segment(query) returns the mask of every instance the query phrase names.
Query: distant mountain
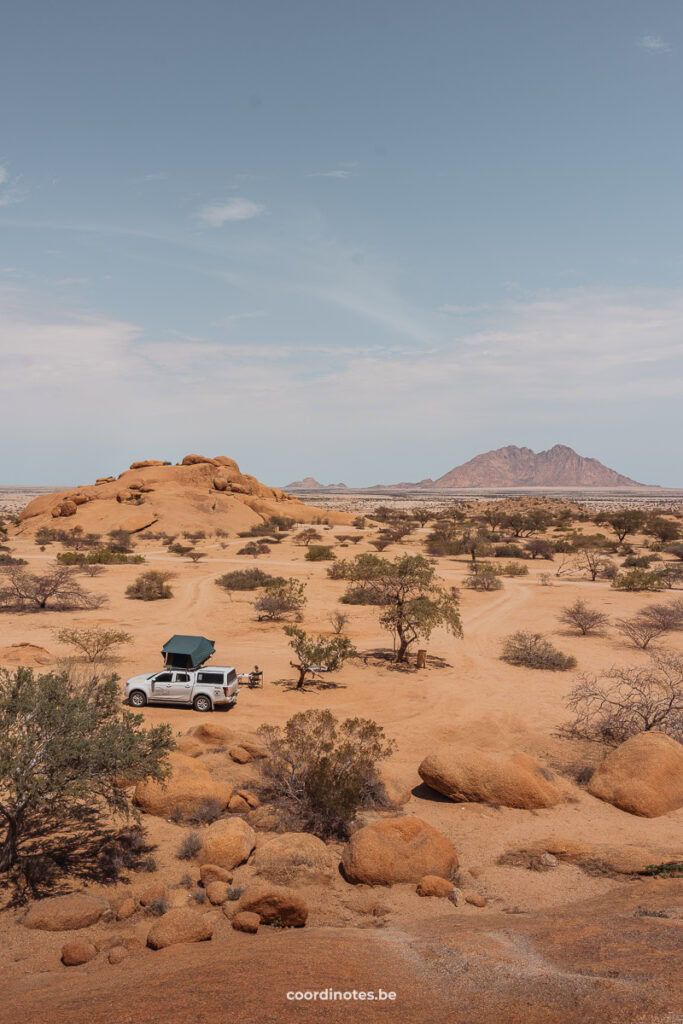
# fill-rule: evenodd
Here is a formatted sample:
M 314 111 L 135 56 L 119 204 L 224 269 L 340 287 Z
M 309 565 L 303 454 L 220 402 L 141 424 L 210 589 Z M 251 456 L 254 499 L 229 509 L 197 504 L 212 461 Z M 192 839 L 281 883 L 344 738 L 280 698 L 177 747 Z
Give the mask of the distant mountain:
M 553 487 L 640 487 L 645 486 L 605 466 L 596 459 L 581 456 L 568 446 L 558 444 L 548 450 L 537 453 L 528 448 L 511 445 L 482 454 L 455 468 L 434 481 L 433 488 L 549 486 Z
M 348 486 L 343 483 L 324 485 L 312 477 L 308 476 L 301 480 L 295 481 L 285 486 L 282 490 L 298 490 L 313 489 L 317 490 L 331 488 L 345 488 Z

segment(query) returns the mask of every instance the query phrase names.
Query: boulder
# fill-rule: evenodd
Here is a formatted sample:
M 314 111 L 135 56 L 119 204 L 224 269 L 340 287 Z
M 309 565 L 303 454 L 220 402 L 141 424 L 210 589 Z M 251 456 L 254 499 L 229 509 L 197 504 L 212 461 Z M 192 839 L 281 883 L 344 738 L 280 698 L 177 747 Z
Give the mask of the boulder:
M 259 808 L 260 802 L 257 796 L 249 790 L 243 789 L 236 790 L 236 795 L 246 802 L 249 809 L 254 809 Z
M 248 764 L 252 759 L 252 754 L 240 745 L 230 747 L 229 752 L 229 757 L 235 762 L 239 764 Z
M 373 885 L 389 885 L 402 882 L 418 883 L 425 875 L 451 876 L 458 865 L 457 855 L 451 842 L 440 832 L 417 817 L 407 816 L 383 820 L 366 826 L 354 833 L 344 849 L 342 856 L 342 865 L 346 878 L 352 882 Z
M 380 767 L 379 774 L 380 781 L 383 787 L 391 807 L 401 807 L 409 801 L 412 794 L 411 790 L 411 786 L 405 783 L 397 776 Z
M 75 930 L 85 928 L 97 922 L 104 913 L 111 909 L 105 900 L 83 893 L 67 895 L 48 898 L 33 903 L 24 917 L 22 923 L 27 928 L 51 931 Z
M 62 963 L 66 966 L 77 966 L 88 962 L 94 958 L 97 954 L 97 949 L 92 943 L 83 939 L 76 939 L 65 944 L 62 948 L 61 957 Z
M 419 775 L 429 787 L 457 802 L 483 802 L 524 809 L 533 809 L 555 806 L 563 797 L 553 780 L 553 775 L 524 753 L 503 754 L 460 746 L 453 749 L 430 755 L 422 761 L 418 769 Z
M 128 950 L 122 945 L 118 945 L 110 950 L 108 954 L 108 962 L 113 965 L 120 963 L 128 956 Z
M 308 907 L 302 896 L 293 889 L 268 883 L 257 883 L 247 887 L 240 897 L 236 909 L 236 914 L 246 911 L 256 914 L 262 923 L 267 924 L 277 923 L 287 927 L 300 927 L 305 925 L 308 915 Z
M 207 800 L 216 800 L 223 810 L 228 804 L 234 788 L 229 782 L 213 782 L 206 766 L 185 754 L 175 751 L 170 754 L 168 759 L 171 766 L 171 774 L 162 784 L 151 780 L 140 782 L 136 785 L 133 802 L 147 813 L 166 818 L 176 814 L 183 818 L 190 818 Z
M 214 931 L 214 922 L 211 915 L 204 914 L 190 908 L 176 908 L 169 911 L 158 919 L 152 926 L 147 937 L 147 944 L 151 949 L 159 950 L 178 943 L 203 941 L 211 939 Z
M 124 898 L 116 910 L 116 916 L 118 920 L 127 920 L 136 913 L 137 907 L 135 901 L 131 898 Z
M 226 747 L 230 741 L 230 733 L 225 727 L 211 723 L 203 723 L 188 730 L 185 736 L 190 736 L 197 741 L 209 747 Z
M 188 466 L 202 464 L 218 465 L 215 459 L 209 458 L 195 454 L 188 454 L 182 460 L 181 465 Z
M 163 882 L 158 881 L 150 884 L 140 893 L 138 897 L 140 905 L 144 907 L 150 906 L 153 903 L 166 897 L 166 888 Z
M 435 875 L 425 875 L 418 884 L 416 890 L 417 894 L 422 897 L 449 897 L 454 888 L 454 884 L 446 879 Z
M 243 911 L 234 915 L 232 919 L 232 926 L 234 930 L 253 934 L 257 933 L 261 920 L 259 914 L 248 911 Z
M 218 880 L 214 880 L 209 882 L 205 885 L 205 889 L 207 897 L 212 905 L 221 906 L 228 898 L 228 893 L 229 885 L 224 881 Z
M 586 789 L 594 796 L 632 814 L 650 818 L 660 816 L 677 810 L 683 806 L 683 745 L 667 735 L 657 732 L 645 732 L 633 736 L 609 753 L 593 774 Z
M 683 860 L 683 846 L 673 850 L 654 846 L 645 847 L 633 844 L 626 844 L 619 846 L 553 837 L 534 841 L 526 847 L 510 850 L 501 856 L 499 863 L 507 865 L 536 869 L 544 855 L 549 854 L 560 861 L 576 864 L 591 874 L 633 875 L 646 873 L 651 865 L 662 863 L 677 863 Z
M 232 813 L 248 813 L 251 808 L 245 799 L 241 796 L 235 793 L 231 798 L 227 809 Z
M 255 832 L 248 823 L 241 818 L 236 817 L 228 819 L 219 819 L 201 832 L 202 846 L 198 855 L 199 864 L 219 865 L 229 871 L 246 861 L 255 847 L 256 841 Z
M 138 461 L 132 463 L 129 468 L 133 470 L 151 467 L 162 466 L 164 465 L 163 461 L 157 460 L 144 460 Z
M 335 876 L 337 869 L 337 860 L 323 842 L 315 836 L 308 833 L 298 833 L 290 832 L 277 836 L 258 848 L 254 856 L 253 865 L 259 875 L 263 876 L 274 882 L 284 883 L 296 878 L 312 882 L 328 882 Z
M 184 735 L 179 737 L 176 741 L 176 750 L 189 757 L 194 758 L 198 757 L 206 753 L 206 747 L 200 742 L 192 736 L 188 735 Z
M 200 875 L 202 886 L 207 887 L 210 882 L 217 881 L 224 882 L 229 885 L 233 879 L 233 873 L 217 865 L 207 863 L 202 865 L 200 869 Z

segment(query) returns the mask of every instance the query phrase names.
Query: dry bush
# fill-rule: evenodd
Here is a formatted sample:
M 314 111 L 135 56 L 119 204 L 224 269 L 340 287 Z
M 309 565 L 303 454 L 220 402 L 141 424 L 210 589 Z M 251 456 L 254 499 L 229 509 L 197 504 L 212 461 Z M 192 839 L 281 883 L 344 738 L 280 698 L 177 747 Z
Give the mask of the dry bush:
M 504 639 L 501 659 L 513 665 L 531 668 L 558 671 L 564 671 L 576 667 L 576 659 L 572 656 L 566 655 L 555 647 L 541 634 L 522 631 L 518 631 Z
M 585 675 L 567 697 L 567 708 L 576 715 L 572 722 L 562 727 L 562 736 L 591 740 L 617 746 L 633 735 L 653 730 L 665 733 L 678 741 L 683 742 L 683 655 L 662 652 L 651 656 L 651 663 L 645 667 L 614 667 L 601 678 Z
M 343 633 L 348 623 L 349 617 L 348 615 L 338 610 L 335 610 L 330 614 L 329 619 L 333 631 L 337 636 Z
M 95 609 L 102 606 L 106 600 L 103 596 L 90 594 L 83 589 L 77 580 L 75 571 L 70 567 L 58 565 L 41 574 L 27 572 L 19 566 L 9 566 L 3 571 L 7 586 L 0 588 L 0 610 L 65 610 Z
M 252 591 L 273 584 L 286 582 L 283 577 L 274 577 L 257 568 L 252 569 L 231 571 L 216 579 L 216 584 L 227 591 Z
M 202 841 L 200 835 L 196 832 L 191 832 L 182 840 L 179 847 L 176 855 L 178 859 L 185 860 L 190 860 L 196 858 L 202 846 Z
M 609 621 L 608 617 L 597 609 L 590 607 L 583 599 L 579 598 L 573 604 L 562 609 L 557 619 L 563 624 L 576 629 L 584 636 L 601 632 Z

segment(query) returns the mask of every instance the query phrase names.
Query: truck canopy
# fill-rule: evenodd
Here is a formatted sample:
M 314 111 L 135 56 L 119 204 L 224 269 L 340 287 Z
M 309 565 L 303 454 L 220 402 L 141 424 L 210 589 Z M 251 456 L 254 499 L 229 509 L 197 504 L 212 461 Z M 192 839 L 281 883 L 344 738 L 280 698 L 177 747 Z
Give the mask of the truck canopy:
M 161 647 L 165 666 L 180 668 L 194 669 L 200 666 L 215 653 L 214 642 L 202 636 L 182 635 L 174 635 Z

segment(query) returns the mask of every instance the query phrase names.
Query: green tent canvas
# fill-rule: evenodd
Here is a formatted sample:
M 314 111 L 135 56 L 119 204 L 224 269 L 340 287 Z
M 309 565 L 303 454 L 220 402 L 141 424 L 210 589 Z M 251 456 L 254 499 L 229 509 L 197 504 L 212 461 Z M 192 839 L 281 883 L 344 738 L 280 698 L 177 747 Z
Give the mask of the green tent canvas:
M 196 669 L 215 653 L 215 647 L 213 641 L 201 636 L 183 635 L 174 635 L 161 647 L 165 665 L 170 667 Z

